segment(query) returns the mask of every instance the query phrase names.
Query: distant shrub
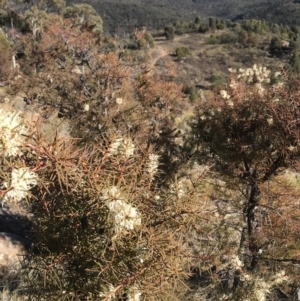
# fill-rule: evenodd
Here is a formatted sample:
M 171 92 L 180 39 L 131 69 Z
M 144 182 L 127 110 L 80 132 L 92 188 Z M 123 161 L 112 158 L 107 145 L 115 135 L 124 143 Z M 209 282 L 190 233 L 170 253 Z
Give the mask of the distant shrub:
M 197 88 L 193 86 L 184 86 L 183 89 L 183 93 L 185 93 L 189 98 L 190 102 L 194 103 L 196 99 L 197 99 L 199 95 L 198 94 Z
M 221 86 L 225 84 L 225 79 L 222 74 L 217 73 L 213 73 L 211 76 L 210 81 L 211 83 L 213 88 L 219 86 Z
M 222 30 L 226 28 L 226 23 L 222 20 L 217 20 L 217 22 L 216 26 L 218 30 Z
M 179 61 L 180 60 L 186 57 L 191 55 L 190 49 L 187 47 L 179 47 L 175 50 L 176 54 L 177 57 Z
M 65 17 L 65 18 L 69 18 L 74 20 L 78 20 L 83 25 L 95 32 L 101 33 L 103 30 L 103 23 L 102 19 L 97 13 L 95 9 L 91 6 L 87 4 L 73 4 L 75 5 L 64 7 L 63 13 Z
M 207 41 L 208 44 L 219 44 L 219 42 L 220 42 L 218 37 L 213 35 L 211 35 Z
M 208 24 L 204 23 L 202 23 L 199 25 L 198 32 L 202 33 L 206 33 L 209 29 L 209 28 Z
M 172 40 L 174 39 L 175 31 L 175 27 L 171 25 L 169 25 L 165 27 L 165 36 L 167 40 Z
M 282 41 L 280 37 L 276 36 L 272 38 L 270 44 L 269 48 L 270 54 L 277 56 L 280 56 L 282 53 Z
M 235 43 L 237 42 L 237 35 L 233 32 L 228 32 L 230 33 L 225 33 L 221 34 L 218 38 L 220 44 L 224 44 Z
M 151 33 L 146 33 L 144 39 L 145 37 L 145 39 L 147 42 L 149 46 L 149 47 L 153 48 L 154 46 L 154 39 Z
M 195 24 L 200 24 L 201 22 L 201 20 L 199 16 L 197 16 L 194 21 Z
M 209 26 L 210 30 L 215 30 L 216 28 L 216 19 L 211 17 L 209 19 Z

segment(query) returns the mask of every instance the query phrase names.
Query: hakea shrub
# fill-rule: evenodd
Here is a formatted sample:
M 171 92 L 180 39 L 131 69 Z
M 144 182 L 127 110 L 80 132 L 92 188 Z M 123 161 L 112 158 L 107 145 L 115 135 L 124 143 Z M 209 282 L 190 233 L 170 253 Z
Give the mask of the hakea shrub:
M 186 290 L 183 279 L 188 275 L 191 251 L 186 237 L 192 223 L 205 214 L 205 206 L 200 197 L 199 187 L 206 170 L 188 177 L 184 166 L 189 159 L 179 160 L 179 152 L 175 141 L 175 131 L 172 122 L 178 112 L 178 104 L 182 97 L 182 86 L 148 73 L 140 66 L 134 66 L 130 58 L 108 51 L 102 36 L 82 26 L 76 26 L 72 20 L 51 13 L 38 37 L 30 33 L 15 39 L 14 32 L 10 33 L 17 49 L 22 49 L 24 55 L 18 61 L 22 75 L 7 88 L 9 93 L 23 95 L 28 109 L 34 110 L 47 120 L 55 115 L 63 121 L 68 120 L 70 135 L 79 139 L 61 138 L 53 131 L 42 135 L 38 124 L 30 124 L 17 141 L 15 153 L 8 153 L 8 159 L 3 161 L 2 195 L 6 203 L 27 200 L 33 214 L 32 227 L 33 250 L 25 266 L 25 276 L 32 298 L 54 300 L 153 300 L 175 299 Z M 24 171 L 22 188 L 14 179 L 16 167 Z M 18 186 L 24 190 L 18 201 L 15 196 Z M 14 131 L 23 129 L 19 125 L 10 135 L 12 144 L 14 137 Z M 9 161 L 14 163 L 6 168 Z
M 57 110 L 59 118 L 72 120 L 72 135 L 81 138 L 82 144 L 93 141 L 105 132 L 115 130 L 123 135 L 130 131 L 135 140 L 139 139 L 148 143 L 164 139 L 161 134 L 173 127 L 172 121 L 180 111 L 180 107 L 178 103 L 182 98 L 182 89 L 180 85 L 147 72 L 146 57 L 143 65 L 134 65 L 134 56 L 125 56 L 121 53 L 109 51 L 107 39 L 83 26 L 78 27 L 72 19 L 67 19 L 60 15 L 49 14 L 47 21 L 37 41 L 32 33 L 20 34 L 20 39 L 16 38 L 16 32 L 10 32 L 11 39 L 15 41 L 14 49 L 22 49 L 23 56 L 17 61 L 24 75 L 11 83 L 10 93 L 23 95 L 27 105 L 34 109 L 43 117 L 47 119 Z M 119 49 L 115 41 L 115 49 Z M 143 137 L 148 137 L 147 142 Z
M 206 286 L 206 296 L 224 300 L 267 300 L 271 293 L 281 292 L 281 288 L 292 296 L 292 288 L 297 282 L 297 270 L 296 266 L 299 262 L 299 251 L 297 221 L 300 215 L 297 198 L 299 190 L 290 184 L 283 172 L 288 169 L 298 170 L 298 160 L 300 153 L 300 140 L 299 79 L 286 79 L 284 71 L 273 74 L 266 68 L 255 65 L 248 69 L 231 70 L 231 80 L 226 88 L 218 92 L 211 98 L 200 102 L 191 123 L 191 137 L 187 141 L 189 148 L 194 143 L 194 158 L 199 162 L 211 163 L 219 181 L 211 192 L 216 208 L 217 221 L 213 221 L 206 227 L 216 229 L 210 240 L 217 240 L 221 243 L 215 250 L 221 260 L 212 267 L 214 276 L 219 282 Z M 270 77 L 279 79 L 276 84 L 271 84 Z M 232 256 L 238 259 L 232 262 Z M 202 286 L 202 297 L 205 291 Z M 214 293 L 210 290 L 214 287 Z
M 31 232 L 32 248 L 24 263 L 24 282 L 28 287 L 26 293 L 34 300 L 170 300 L 175 299 L 186 290 L 184 282 L 189 273 L 191 254 L 188 244 L 184 243 L 185 236 L 192 224 L 197 222 L 205 212 L 205 204 L 201 204 L 200 182 L 207 170 L 193 177 L 173 176 L 173 181 L 165 182 L 161 167 L 163 163 L 160 156 L 151 145 L 139 144 L 128 135 L 106 133 L 98 144 L 78 146 L 78 139 L 56 135 L 41 135 L 39 122 L 28 125 L 28 132 L 20 150 L 11 155 L 8 160 L 2 159 L 2 179 L 1 194 L 4 201 L 9 204 L 26 201 L 33 215 Z M 18 114 L 18 123 L 22 125 L 22 118 Z M 15 134 L 11 139 L 19 139 Z
M 250 168 L 255 169 L 257 174 L 261 176 L 268 176 L 262 171 L 267 171 L 267 164 L 273 161 L 280 160 L 281 156 L 290 158 L 297 152 L 298 146 L 298 124 L 297 114 L 299 114 L 297 105 L 294 99 L 299 92 L 294 90 L 296 83 L 282 81 L 279 85 L 270 85 L 266 77 L 271 74 L 263 68 L 259 68 L 254 65 L 253 69 L 232 72 L 232 78 L 231 82 L 226 90 L 221 90 L 217 97 L 206 102 L 201 103 L 198 107 L 198 121 L 193 123 L 195 131 L 198 131 L 198 135 L 203 142 L 208 143 L 210 150 L 218 155 L 220 162 L 235 162 L 237 154 L 244 156 L 246 160 L 245 164 Z M 236 167 L 236 173 L 242 172 L 245 166 Z M 256 73 L 257 71 L 266 72 L 262 75 Z

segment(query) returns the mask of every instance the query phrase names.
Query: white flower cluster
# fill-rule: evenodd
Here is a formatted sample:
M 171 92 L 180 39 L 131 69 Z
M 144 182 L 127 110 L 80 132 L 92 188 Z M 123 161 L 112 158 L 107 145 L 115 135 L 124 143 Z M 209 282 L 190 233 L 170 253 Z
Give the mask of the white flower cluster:
M 238 270 L 239 269 L 244 265 L 242 261 L 241 261 L 237 255 L 232 255 L 230 259 L 230 262 L 233 267 Z
M 241 68 L 236 71 L 232 69 L 228 69 L 230 73 L 236 73 L 237 75 L 237 79 L 246 83 L 269 83 L 270 81 L 270 71 L 266 67 L 258 66 L 255 63 L 252 68 L 247 68 L 245 69 Z
M 231 98 L 227 91 L 225 90 L 221 90 L 220 93 L 221 97 L 225 100 L 226 100 L 227 105 L 231 107 L 235 106 L 234 105 L 233 101 L 229 99 Z
M 101 300 L 106 301 L 110 301 L 115 300 L 115 292 L 117 291 L 117 287 L 116 289 L 112 284 L 110 284 L 105 288 L 104 292 L 101 292 L 99 296 L 100 296 Z
M 28 168 L 26 167 L 25 167 L 17 169 L 13 169 L 11 173 L 11 180 L 10 184 L 5 182 L 4 183 L 5 188 L 11 188 L 5 195 L 3 199 L 3 202 L 7 202 L 8 200 L 12 199 L 16 201 L 20 201 L 25 198 L 28 194 L 30 189 L 36 185 L 37 185 L 38 180 L 38 176 L 35 172 L 30 172 Z
M 116 98 L 116 102 L 119 106 L 120 105 L 123 103 L 123 99 L 119 97 L 120 98 Z
M 136 208 L 124 201 L 120 199 L 121 195 L 117 187 L 113 186 L 108 189 L 104 190 L 103 194 L 104 195 L 100 198 L 106 201 L 106 205 L 109 209 L 114 218 L 116 235 L 117 235 L 126 230 L 133 230 L 137 226 L 141 225 L 141 215 Z
M 101 292 L 100 295 L 101 300 L 105 301 L 109 301 L 116 300 L 116 291 L 121 287 L 115 287 L 111 284 L 110 284 L 105 288 L 104 292 Z M 130 301 L 140 301 L 140 297 L 142 294 L 136 286 L 129 288 L 128 292 L 127 293 L 127 300 Z
M 184 197 L 186 194 L 186 189 L 185 189 L 183 181 L 179 181 L 179 182 L 176 183 L 178 184 L 172 184 L 170 188 L 171 188 L 170 192 L 176 195 L 179 199 Z
M 136 286 L 130 288 L 127 294 L 127 300 L 130 301 L 140 301 L 140 297 L 142 294 Z
M 227 92 L 226 90 L 221 90 L 220 93 L 221 97 L 226 100 L 230 98 L 230 96 Z
M 111 186 L 110 188 L 106 189 L 103 190 L 101 199 L 105 201 L 109 201 L 116 200 L 120 198 L 120 193 L 119 189 L 115 186 Z
M 227 294 L 223 294 L 220 299 L 220 301 L 230 300 L 230 299 L 232 296 L 232 294 L 226 295 Z M 243 301 L 248 301 L 246 300 L 245 300 Z
M 0 129 L 1 133 L 0 144 L 0 151 L 5 157 L 21 155 L 22 153 L 20 147 L 22 146 L 23 140 L 22 134 L 27 134 L 27 129 L 24 125 L 23 119 L 20 115 L 20 112 L 10 112 L 0 109 Z
M 282 72 L 278 71 L 274 73 L 274 76 L 277 77 L 277 78 L 282 76 Z
M 285 271 L 283 270 L 276 274 L 267 281 L 265 279 L 253 277 L 248 274 L 243 274 L 243 277 L 245 281 L 250 281 L 254 283 L 253 290 L 254 295 L 256 300 L 259 301 L 265 301 L 267 300 L 267 296 L 271 293 L 272 287 L 282 283 L 282 282 L 287 281 L 288 281 L 288 277 L 286 276 L 285 275 Z M 248 301 L 249 299 L 244 300 Z
M 86 105 L 85 103 L 83 109 L 86 113 L 87 112 L 90 110 L 90 106 L 87 102 Z
M 152 176 L 154 176 L 155 172 L 156 174 L 158 170 L 159 160 L 159 156 L 155 154 L 149 154 L 148 159 L 146 165 L 146 169 L 148 173 Z
M 124 156 L 128 158 L 134 154 L 135 146 L 132 141 L 131 139 L 123 138 L 119 137 L 121 138 L 116 138 L 111 144 L 109 148 L 109 153 L 108 151 L 109 156 L 112 156 L 117 155 Z
M 267 118 L 267 121 L 268 125 L 273 125 L 274 121 L 272 117 L 268 117 L 270 118 Z
M 260 95 L 264 95 L 263 94 L 265 90 L 263 86 L 265 84 L 271 83 L 270 82 L 270 78 L 271 72 L 266 67 L 258 66 L 255 63 L 252 68 L 247 68 L 245 69 L 241 68 L 237 70 L 234 70 L 231 68 L 228 69 L 230 73 L 235 74 L 236 74 L 235 78 L 231 80 L 230 87 L 230 88 L 234 89 L 238 87 L 239 86 L 238 82 L 242 82 L 248 84 L 253 84 Z M 222 95 L 221 96 L 224 98 Z
M 265 280 L 261 279 L 257 279 L 256 283 L 255 284 L 254 294 L 258 301 L 264 301 L 268 300 L 266 298 L 268 294 L 270 294 L 272 287 L 281 283 L 288 280 L 288 278 L 289 277 L 285 276 L 285 271 L 281 271 L 273 276 L 270 280 L 271 281 L 266 282 Z

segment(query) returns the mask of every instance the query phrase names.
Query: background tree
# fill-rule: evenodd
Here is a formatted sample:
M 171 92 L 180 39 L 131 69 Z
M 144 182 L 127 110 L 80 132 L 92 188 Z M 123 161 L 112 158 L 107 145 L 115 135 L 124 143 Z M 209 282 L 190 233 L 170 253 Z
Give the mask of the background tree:
M 293 73 L 299 74 L 300 72 L 300 60 L 299 53 L 297 52 L 295 53 L 294 53 L 290 61 L 290 66 Z
M 195 19 L 194 23 L 198 25 L 201 23 L 201 19 L 198 15 Z
M 206 33 L 209 29 L 209 28 L 208 24 L 204 23 L 201 23 L 199 26 L 198 31 L 201 33 Z
M 277 36 L 276 36 L 271 39 L 269 50 L 270 48 L 270 52 L 272 55 L 279 56 L 282 54 L 282 40 Z
M 172 40 L 174 39 L 175 31 L 175 27 L 171 25 L 169 25 L 165 27 L 165 36 L 167 40 Z
M 212 29 L 212 31 L 216 29 L 216 19 L 212 17 L 210 17 L 208 21 L 209 27 L 211 31 Z
M 87 4 L 76 4 L 67 7 L 63 10 L 63 14 L 65 18 L 70 18 L 74 22 L 74 26 L 85 26 L 90 30 L 97 32 L 102 33 L 103 29 L 103 23 L 102 19 L 97 13 L 93 7 Z
M 216 23 L 216 27 L 218 30 L 222 30 L 226 28 L 226 24 L 224 20 L 217 19 Z
M 300 51 L 300 37 L 298 36 L 294 37 L 292 40 L 291 38 L 290 44 L 290 48 L 292 53 L 296 53 Z

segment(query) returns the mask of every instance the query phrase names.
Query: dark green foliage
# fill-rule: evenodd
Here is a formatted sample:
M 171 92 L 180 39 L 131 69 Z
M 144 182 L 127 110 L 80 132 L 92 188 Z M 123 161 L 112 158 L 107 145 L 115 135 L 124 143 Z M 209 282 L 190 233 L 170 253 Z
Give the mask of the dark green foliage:
M 175 34 L 177 35 L 181 35 L 187 32 L 188 30 L 187 24 L 186 23 L 176 22 L 175 27 Z
M 124 0 L 98 1 L 86 0 L 85 3 L 93 6 L 102 18 L 104 22 L 104 30 L 107 32 L 120 34 L 132 32 L 137 27 L 146 26 L 149 30 L 163 28 L 167 24 L 175 22 L 178 20 L 183 21 L 194 20 L 199 15 L 204 16 L 212 16 L 219 18 L 235 20 L 246 19 L 259 19 L 290 25 L 299 25 L 299 5 L 292 0 L 286 0 L 283 5 L 282 0 L 268 0 L 264 1 L 260 0 L 246 1 L 239 1 L 237 6 L 237 1 L 231 1 L 215 0 L 212 4 L 209 0 L 194 1 L 190 0 L 184 1 L 180 0 L 170 1 L 172 0 L 159 1 L 135 0 Z M 59 1 L 43 1 L 34 0 L 29 3 L 39 3 L 54 4 Z M 83 1 L 78 0 L 68 0 L 66 5 L 78 4 Z M 13 0 L 14 6 L 20 5 L 20 2 L 29 2 L 23 0 L 19 1 Z M 8 4 L 8 0 L 1 0 L 1 6 Z
M 148 43 L 149 47 L 153 48 L 154 46 L 154 39 L 151 33 L 146 33 L 144 37 L 144 38 Z
M 167 40 L 172 40 L 174 39 L 175 31 L 175 27 L 173 25 L 169 25 L 165 27 L 165 36 Z
M 242 29 L 238 32 L 238 41 L 242 46 L 247 47 L 252 46 L 256 47 L 258 45 L 258 41 L 257 34 L 256 34 L 252 32 L 247 32 L 246 30 Z
M 279 25 L 275 23 L 276 24 L 272 24 L 271 29 L 271 30 L 274 34 L 279 35 L 281 34 L 281 30 Z
M 282 54 L 282 41 L 278 36 L 271 38 L 270 46 L 269 50 L 272 55 L 279 56 Z
M 296 25 L 292 27 L 292 31 L 297 35 L 299 35 L 300 33 L 300 26 L 299 26 Z
M 208 24 L 204 23 L 201 23 L 199 26 L 198 31 L 201 33 L 206 33 L 209 29 L 209 28 Z
M 292 52 L 295 53 L 300 51 L 300 37 L 298 36 L 294 38 L 290 43 L 290 47 Z
M 213 73 L 210 78 L 210 82 L 211 82 L 213 88 L 218 87 L 216 86 L 221 86 L 225 84 L 225 80 L 223 76 L 223 75 L 217 73 Z
M 136 1 L 127 0 L 117 1 L 94 1 L 88 0 L 84 2 L 92 5 L 103 19 L 104 27 L 104 32 L 121 35 L 130 33 L 136 28 L 146 26 L 148 30 L 156 30 L 164 28 L 167 24 L 171 24 L 179 20 L 184 21 L 191 20 L 195 16 L 194 12 L 191 16 L 188 6 L 182 7 L 180 9 L 175 5 L 157 5 L 157 3 L 150 1 L 143 3 Z M 75 0 L 76 3 L 80 3 L 80 0 Z M 70 4 L 74 2 L 69 1 Z
M 239 40 L 238 39 L 237 35 L 233 32 L 232 31 L 230 32 L 226 32 L 222 34 L 218 37 L 219 41 L 220 44 L 224 44 L 235 43 Z
M 154 46 L 154 40 L 153 38 L 148 40 L 147 41 L 146 37 L 145 37 L 138 39 L 136 43 L 136 47 L 132 47 L 132 49 L 138 48 L 136 49 L 142 49 L 153 48 Z
M 211 30 L 215 30 L 216 28 L 216 19 L 211 17 L 209 19 L 209 27 Z
M 216 26 L 216 27 L 218 30 L 222 30 L 226 28 L 226 22 L 223 20 L 217 19 Z
M 191 55 L 190 49 L 186 47 L 178 47 L 180 48 L 176 48 L 175 52 L 178 59 L 179 60 L 181 60 L 186 57 Z
M 279 75 L 272 74 L 270 80 L 270 85 L 278 84 L 281 80 L 282 82 L 282 77 L 283 76 Z
M 247 43 L 247 38 L 248 36 L 246 31 L 242 29 L 241 29 L 238 34 L 238 39 L 239 43 L 240 43 L 245 46 Z
M 188 96 L 191 103 L 194 103 L 195 101 L 198 97 L 198 91 L 196 87 L 192 86 L 184 86 L 183 89 L 183 93 L 187 95 Z
M 195 19 L 194 23 L 199 25 L 201 22 L 200 16 L 199 18 L 198 15 Z
M 268 31 L 269 29 L 269 25 L 264 21 L 252 19 L 253 20 L 245 20 L 241 22 L 241 24 L 242 28 L 248 32 L 252 32 L 261 34 L 265 31 Z
M 220 42 L 219 37 L 212 35 L 211 34 L 207 42 L 209 44 L 219 44 Z
M 234 44 L 239 43 L 243 46 L 246 47 L 250 47 L 248 46 L 254 47 L 258 46 L 258 39 L 257 35 L 253 33 L 249 33 L 242 29 L 238 32 L 234 31 L 225 31 L 219 35 L 211 35 L 207 42 L 210 44 Z
M 300 72 L 300 58 L 299 53 L 295 53 L 291 59 L 290 62 L 291 69 L 293 73 L 299 74 Z
M 97 32 L 101 33 L 103 30 L 103 23 L 102 19 L 97 13 L 95 9 L 91 6 L 87 4 L 74 4 L 76 5 L 69 6 L 64 9 L 63 12 L 64 17 L 68 18 L 72 18 L 77 24 L 75 25 L 84 24 L 85 24 L 87 28 L 89 28 L 95 32 Z

